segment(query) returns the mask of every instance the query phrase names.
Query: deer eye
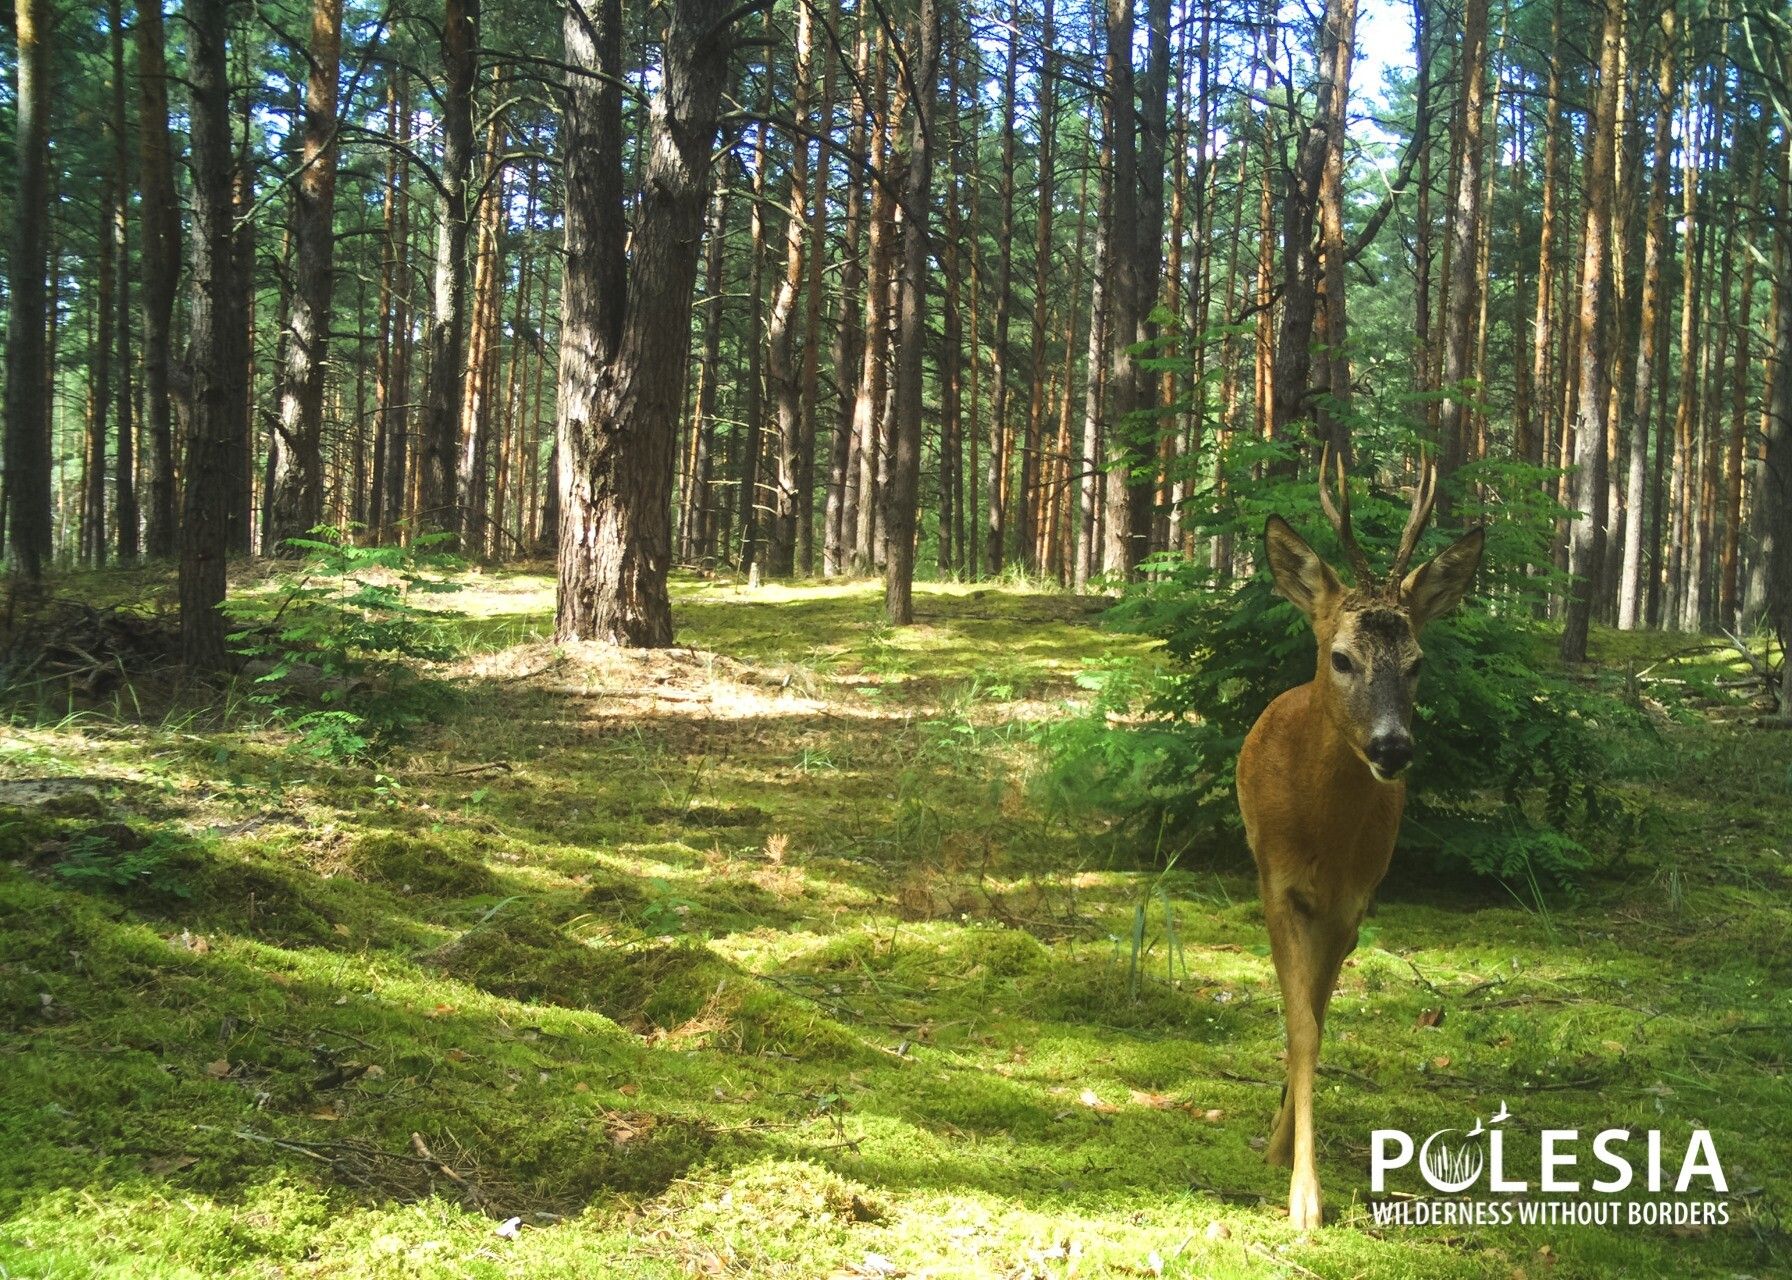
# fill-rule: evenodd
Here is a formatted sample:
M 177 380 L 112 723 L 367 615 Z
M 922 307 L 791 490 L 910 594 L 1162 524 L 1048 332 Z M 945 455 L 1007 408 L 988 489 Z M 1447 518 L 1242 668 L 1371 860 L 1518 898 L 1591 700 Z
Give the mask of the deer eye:
M 1331 655 L 1331 662 L 1334 670 L 1339 673 L 1347 675 L 1353 673 L 1354 667 L 1348 655 L 1341 651 L 1333 651 Z

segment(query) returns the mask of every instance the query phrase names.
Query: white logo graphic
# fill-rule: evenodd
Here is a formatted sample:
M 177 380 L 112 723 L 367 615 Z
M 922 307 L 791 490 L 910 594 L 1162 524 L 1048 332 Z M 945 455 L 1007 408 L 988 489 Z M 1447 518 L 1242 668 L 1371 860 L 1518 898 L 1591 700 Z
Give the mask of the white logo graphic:
M 1433 1193 L 1451 1198 L 1482 1192 L 1500 1198 L 1451 1200 L 1402 1199 L 1377 1205 L 1377 1216 L 1393 1224 L 1420 1225 L 1445 1222 L 1578 1222 L 1586 1225 L 1727 1223 L 1728 1205 L 1717 1199 L 1700 1201 L 1681 1197 L 1728 1194 L 1727 1180 L 1709 1130 L 1692 1129 L 1682 1145 L 1665 1143 L 1662 1131 L 1607 1128 L 1585 1135 L 1578 1129 L 1542 1129 L 1536 1134 L 1538 1180 L 1512 1176 L 1512 1171 L 1531 1164 L 1516 1152 L 1529 1139 L 1506 1124 L 1514 1116 L 1503 1100 L 1495 1113 L 1466 1127 L 1436 1129 L 1420 1143 L 1402 1129 L 1375 1129 L 1371 1143 L 1371 1190 L 1385 1193 L 1391 1172 L 1412 1168 Z M 1534 1189 L 1547 1195 L 1582 1199 L 1523 1200 Z M 1623 1205 L 1611 1198 L 1630 1191 Z

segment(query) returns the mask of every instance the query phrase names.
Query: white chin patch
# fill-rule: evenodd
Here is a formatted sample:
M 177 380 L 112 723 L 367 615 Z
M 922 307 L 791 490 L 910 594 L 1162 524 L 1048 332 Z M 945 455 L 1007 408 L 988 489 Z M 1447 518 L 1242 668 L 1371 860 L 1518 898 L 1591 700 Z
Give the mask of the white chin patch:
M 1368 766 L 1373 777 L 1377 782 L 1387 783 L 1397 780 L 1398 775 L 1388 773 L 1372 762 L 1368 762 Z

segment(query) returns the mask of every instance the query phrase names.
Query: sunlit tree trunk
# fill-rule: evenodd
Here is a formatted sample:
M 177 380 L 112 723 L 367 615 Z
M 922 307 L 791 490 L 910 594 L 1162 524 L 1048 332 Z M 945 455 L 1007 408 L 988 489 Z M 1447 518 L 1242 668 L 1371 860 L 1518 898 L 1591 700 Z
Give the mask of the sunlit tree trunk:
M 940 30 L 937 0 L 918 0 L 917 35 L 908 52 L 916 90 L 911 99 L 913 113 L 903 194 L 901 291 L 897 321 L 885 593 L 885 616 L 893 626 L 913 623 L 913 590 L 923 427 L 923 365 L 926 336 L 928 246 L 934 136 L 934 105 L 940 58 Z
M 1017 89 L 1021 16 L 1018 0 L 1011 0 L 1008 13 L 1008 34 L 1001 105 L 1002 135 L 997 274 L 991 369 L 991 416 L 989 424 L 986 493 L 988 508 L 985 568 L 992 576 L 1002 570 L 1006 556 L 1008 482 L 1007 463 L 1011 447 L 1008 426 L 1008 353 L 1011 310 L 1013 242 L 1015 236 Z
M 278 549 L 285 540 L 300 537 L 323 520 L 323 482 L 322 441 L 324 382 L 331 321 L 334 268 L 337 109 L 342 19 L 342 0 L 315 0 L 312 11 L 302 131 L 301 171 L 292 189 L 294 254 L 292 304 L 285 344 L 285 365 L 270 467 L 273 482 L 268 494 L 270 550 Z
M 440 206 L 430 290 L 431 303 L 426 338 L 428 364 L 419 455 L 418 521 L 425 530 L 454 533 L 459 527 L 459 511 L 456 487 L 456 453 L 459 440 L 467 324 L 468 187 L 472 153 L 472 103 L 475 81 L 480 0 L 444 0 L 439 57 L 444 74 L 440 109 L 443 149 L 440 170 Z
M 1582 242 L 1583 268 L 1579 306 L 1582 355 L 1577 398 L 1573 508 L 1579 513 L 1570 525 L 1569 570 L 1576 578 L 1571 588 L 1560 650 L 1564 662 L 1584 662 L 1603 549 L 1606 494 L 1606 413 L 1609 390 L 1609 355 L 1601 322 L 1609 294 L 1607 274 L 1617 109 L 1620 84 L 1618 57 L 1624 18 L 1622 0 L 1605 0 L 1597 58 L 1598 81 L 1588 133 Z
M 597 640 L 656 648 L 673 642 L 667 577 L 671 556 L 670 498 L 691 331 L 692 296 L 720 97 L 733 38 L 728 0 L 673 0 L 666 28 L 660 82 L 652 110 L 652 140 L 626 255 L 620 135 L 621 0 L 602 0 L 591 10 L 572 0 L 564 24 L 566 60 L 572 67 L 598 71 L 603 79 L 568 73 L 562 130 L 565 165 L 566 259 L 563 276 L 558 448 L 561 491 L 556 636 L 562 641 Z
M 1643 519 L 1647 473 L 1650 412 L 1653 401 L 1666 205 L 1671 179 L 1672 113 L 1678 61 L 1676 12 L 1670 7 L 1661 14 L 1655 88 L 1657 96 L 1651 156 L 1651 187 L 1645 217 L 1642 273 L 1626 487 L 1627 518 L 1620 576 L 1617 625 L 1621 630 L 1635 629 L 1641 621 L 1644 597 L 1642 577 L 1644 543 L 1648 532 Z

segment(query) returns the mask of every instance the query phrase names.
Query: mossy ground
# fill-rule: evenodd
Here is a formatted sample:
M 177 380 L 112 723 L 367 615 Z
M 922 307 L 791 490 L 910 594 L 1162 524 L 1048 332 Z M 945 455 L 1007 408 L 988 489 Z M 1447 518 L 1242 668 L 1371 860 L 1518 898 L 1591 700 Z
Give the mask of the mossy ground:
M 16 719 L 0 743 L 0 778 L 80 778 L 68 803 L 0 822 L 0 1264 L 11 1277 L 781 1275 L 1504 1277 L 1788 1274 L 1792 1138 L 1788 760 L 1792 739 L 1680 716 L 1637 750 L 1636 784 L 1659 813 L 1648 842 L 1618 855 L 1577 901 L 1523 902 L 1496 890 L 1454 891 L 1396 873 L 1333 1004 L 1319 1103 L 1323 1177 L 1336 1226 L 1296 1239 L 1279 1208 L 1287 1183 L 1254 1149 L 1275 1110 L 1282 1024 L 1249 866 L 1221 858 L 1160 873 L 1092 816 L 1054 811 L 1031 786 L 1026 722 L 1063 713 L 1081 663 L 1140 643 L 1100 631 L 1088 602 L 1008 588 L 922 587 L 917 628 L 882 627 L 876 587 L 679 584 L 680 637 L 694 649 L 637 657 L 544 642 L 551 585 L 538 574 L 485 574 L 452 603 L 470 614 L 460 709 L 374 766 L 309 762 L 211 697 Z M 1369 1133 L 1459 1126 L 1504 1099 L 1525 1137 L 1544 1127 L 1710 1128 L 1730 1181 L 1731 1224 L 1707 1230 L 1479 1227 L 1377 1229 L 1365 1210 Z M 124 891 L 60 875 L 57 858 L 108 842 L 161 849 L 158 874 Z M 1633 669 L 1678 643 L 1600 636 L 1614 671 Z M 1134 907 L 1148 899 L 1142 965 L 1132 966 Z M 135 590 L 113 577 L 85 584 L 94 595 Z

